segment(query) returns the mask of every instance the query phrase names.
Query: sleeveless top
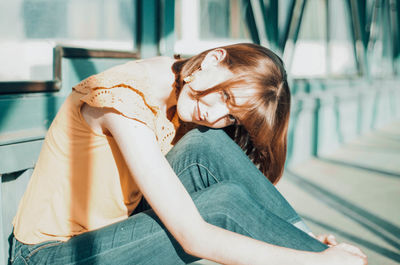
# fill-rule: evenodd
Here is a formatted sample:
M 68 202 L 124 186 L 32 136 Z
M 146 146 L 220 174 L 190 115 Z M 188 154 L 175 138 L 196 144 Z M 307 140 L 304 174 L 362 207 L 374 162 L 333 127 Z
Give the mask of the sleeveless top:
M 149 93 L 149 78 L 145 68 L 139 61 L 134 61 L 114 67 L 102 73 L 89 77 L 74 87 L 72 92 L 63 104 L 52 123 L 47 133 L 43 146 L 26 191 L 21 201 L 16 215 L 13 221 L 15 238 L 26 244 L 35 244 L 50 240 L 57 240 L 66 241 L 73 236 L 102 227 L 129 217 L 140 201 L 142 196 L 130 173 L 113 137 L 94 132 L 81 115 L 81 108 L 84 103 L 96 107 L 112 108 L 122 115 L 143 123 L 153 130 L 161 150 L 164 155 L 171 149 L 176 130 L 179 124 L 176 114 L 171 122 L 154 104 L 152 97 Z

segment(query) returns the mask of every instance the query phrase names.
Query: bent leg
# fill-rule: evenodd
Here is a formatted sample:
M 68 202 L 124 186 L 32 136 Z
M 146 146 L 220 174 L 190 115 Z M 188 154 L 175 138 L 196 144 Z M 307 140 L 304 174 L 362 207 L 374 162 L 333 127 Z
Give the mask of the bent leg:
M 267 179 L 249 159 L 241 149 L 223 130 L 217 130 L 205 128 L 199 128 L 188 132 L 174 147 L 167 155 L 167 159 L 189 193 L 197 191 L 219 182 L 227 182 L 236 183 L 249 191 L 252 195 L 255 201 L 259 203 L 267 210 L 307 232 L 310 232 L 299 216 L 278 191 Z
M 25 261 L 30 264 L 113 264 L 155 264 L 172 265 L 189 263 L 199 259 L 185 253 L 177 242 L 166 229 L 152 210 L 147 210 L 122 221 L 97 230 L 85 233 L 75 237 L 66 242 L 31 245 L 18 245 L 14 252 L 18 253 L 16 259 L 23 265 Z M 219 183 L 192 194 L 195 203 L 201 214 L 206 221 L 217 226 L 272 244 L 300 250 L 313 251 L 322 251 L 328 247 L 297 229 L 289 223 L 263 208 L 259 203 L 255 202 L 247 191 L 236 184 L 228 183 Z
M 261 204 L 254 200 L 253 194 L 238 184 L 222 182 L 213 185 L 199 192 L 193 193 L 193 198 L 203 218 L 208 222 L 215 225 L 274 245 L 300 250 L 318 252 L 325 250 L 328 247 L 324 244 L 298 229 L 291 224 L 264 208 Z

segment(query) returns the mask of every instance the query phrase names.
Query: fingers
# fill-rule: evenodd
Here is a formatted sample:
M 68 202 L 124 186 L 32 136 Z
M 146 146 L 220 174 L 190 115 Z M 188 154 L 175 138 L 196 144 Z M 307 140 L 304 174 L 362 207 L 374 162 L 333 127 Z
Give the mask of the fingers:
M 326 240 L 328 245 L 334 246 L 338 244 L 338 242 L 336 240 L 335 236 L 334 236 L 330 234 L 330 235 L 327 236 Z
M 333 235 L 329 234 L 324 234 L 322 235 L 318 235 L 316 238 L 323 243 L 328 245 L 330 246 L 334 246 L 338 244 L 335 237 Z

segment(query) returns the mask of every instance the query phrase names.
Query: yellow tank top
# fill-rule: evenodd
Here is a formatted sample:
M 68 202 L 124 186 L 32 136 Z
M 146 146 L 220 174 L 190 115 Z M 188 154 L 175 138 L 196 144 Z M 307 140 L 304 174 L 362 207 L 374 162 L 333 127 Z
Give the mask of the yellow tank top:
M 140 66 L 140 61 L 136 61 L 115 67 L 97 75 L 91 76 L 77 85 L 61 107 L 48 131 L 38 160 L 13 222 L 15 237 L 20 241 L 27 244 L 34 244 L 50 240 L 57 240 L 66 241 L 73 236 L 125 219 L 130 215 L 138 204 L 142 196 L 128 169 L 113 137 L 96 133 L 89 126 L 80 114 L 81 106 L 85 103 L 95 107 L 102 107 L 113 108 L 125 116 L 139 121 L 150 127 L 156 135 L 161 151 L 165 154 L 169 151 L 178 125 L 176 116 L 172 123 L 152 103 L 151 95 L 147 95 L 148 81 L 147 73 L 144 68 Z

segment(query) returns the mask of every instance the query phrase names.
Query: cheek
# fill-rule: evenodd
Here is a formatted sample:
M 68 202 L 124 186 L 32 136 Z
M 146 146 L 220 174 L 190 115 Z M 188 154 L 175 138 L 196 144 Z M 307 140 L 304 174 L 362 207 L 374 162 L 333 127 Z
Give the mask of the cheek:
M 188 122 L 192 121 L 192 117 L 193 113 L 192 114 L 193 105 L 194 107 L 192 100 L 187 95 L 181 94 L 178 99 L 177 106 L 177 113 L 179 117 L 182 121 Z

